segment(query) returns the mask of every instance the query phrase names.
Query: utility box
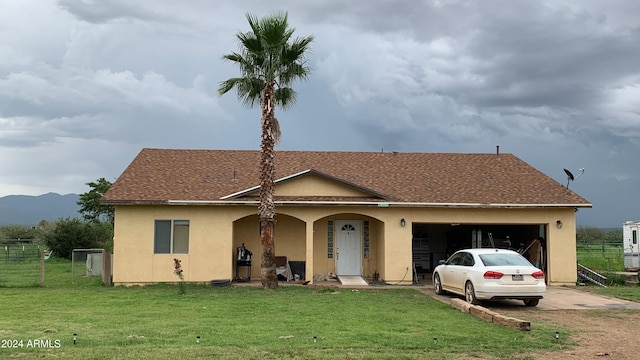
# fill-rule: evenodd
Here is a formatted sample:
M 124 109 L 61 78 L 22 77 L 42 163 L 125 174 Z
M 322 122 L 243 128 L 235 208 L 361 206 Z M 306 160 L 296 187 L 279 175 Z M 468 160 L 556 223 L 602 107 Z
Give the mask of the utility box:
M 86 261 L 86 276 L 102 276 L 103 258 L 103 253 L 88 253 Z

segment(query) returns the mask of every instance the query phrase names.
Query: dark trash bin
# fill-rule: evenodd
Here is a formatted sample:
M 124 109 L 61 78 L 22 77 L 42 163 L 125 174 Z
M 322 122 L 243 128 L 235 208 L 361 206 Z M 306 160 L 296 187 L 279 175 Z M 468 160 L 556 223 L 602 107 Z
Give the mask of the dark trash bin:
M 306 280 L 305 277 L 306 262 L 304 261 L 289 261 L 289 263 L 291 270 L 292 276 L 299 275 L 299 280 Z
M 228 279 L 216 279 L 210 281 L 211 287 L 225 287 L 230 285 L 231 281 Z

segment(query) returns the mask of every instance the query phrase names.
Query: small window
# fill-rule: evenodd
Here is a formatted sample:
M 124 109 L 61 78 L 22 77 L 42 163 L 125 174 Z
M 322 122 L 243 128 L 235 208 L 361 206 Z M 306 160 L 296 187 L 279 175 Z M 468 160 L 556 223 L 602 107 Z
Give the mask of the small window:
M 351 224 L 346 224 L 340 229 L 343 231 L 355 231 L 355 227 Z
M 462 253 L 457 253 L 453 255 L 449 258 L 446 263 L 448 265 L 462 265 L 465 253 L 460 252 Z
M 189 250 L 189 220 L 156 220 L 155 223 L 154 246 L 154 253 L 159 254 L 167 254 L 171 253 L 180 254 L 188 254 Z
M 474 264 L 475 263 L 472 255 L 468 253 L 465 253 L 462 264 L 464 266 L 473 266 Z

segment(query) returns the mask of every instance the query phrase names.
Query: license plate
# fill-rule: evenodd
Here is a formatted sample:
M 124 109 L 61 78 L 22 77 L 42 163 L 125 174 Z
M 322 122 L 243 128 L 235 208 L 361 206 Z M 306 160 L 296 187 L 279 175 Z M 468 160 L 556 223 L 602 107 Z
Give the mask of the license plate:
M 512 275 L 512 281 L 523 281 L 524 279 L 523 280 L 523 275 Z

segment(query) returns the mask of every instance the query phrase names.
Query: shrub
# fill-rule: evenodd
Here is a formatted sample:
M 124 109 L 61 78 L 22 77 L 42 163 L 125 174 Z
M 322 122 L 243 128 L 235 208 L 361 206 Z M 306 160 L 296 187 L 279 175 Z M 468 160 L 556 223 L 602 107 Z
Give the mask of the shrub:
M 89 223 L 76 218 L 72 219 L 62 219 L 57 221 L 53 231 L 44 234 L 43 243 L 59 257 L 71 259 L 73 250 L 79 248 L 103 248 L 111 251 L 112 245 L 113 231 L 109 223 Z

